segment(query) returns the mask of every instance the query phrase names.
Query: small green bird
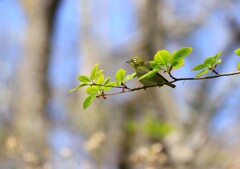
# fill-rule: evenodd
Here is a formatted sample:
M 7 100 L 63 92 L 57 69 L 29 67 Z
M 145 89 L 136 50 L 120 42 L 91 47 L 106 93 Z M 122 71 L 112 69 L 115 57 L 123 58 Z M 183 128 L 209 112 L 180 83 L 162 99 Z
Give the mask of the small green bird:
M 145 63 L 143 59 L 139 57 L 135 56 L 136 57 L 131 58 L 131 60 L 126 63 L 129 63 L 135 70 L 138 78 L 139 78 L 145 74 L 151 71 L 152 69 L 149 63 Z M 173 84 L 169 83 L 167 79 L 166 79 L 161 75 L 158 73 L 156 73 L 153 77 L 142 79 L 139 81 L 145 86 L 151 86 L 158 85 L 160 86 L 167 85 L 173 88 L 177 87 Z

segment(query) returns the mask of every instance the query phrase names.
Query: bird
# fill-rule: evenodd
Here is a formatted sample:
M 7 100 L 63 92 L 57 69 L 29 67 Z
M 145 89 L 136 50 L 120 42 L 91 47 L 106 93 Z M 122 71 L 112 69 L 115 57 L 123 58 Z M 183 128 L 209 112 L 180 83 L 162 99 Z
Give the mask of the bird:
M 149 62 L 143 62 L 145 61 L 141 58 L 137 56 L 135 56 L 130 59 L 132 60 L 125 62 L 128 63 L 135 69 L 138 78 L 139 78 L 154 69 L 151 68 L 151 67 Z M 166 85 L 172 87 L 170 88 L 174 88 L 177 86 L 171 83 L 161 75 L 157 72 L 156 74 L 149 78 L 146 78 L 139 80 L 144 86 L 144 87 L 151 86 L 157 86 L 155 85 L 161 86 Z

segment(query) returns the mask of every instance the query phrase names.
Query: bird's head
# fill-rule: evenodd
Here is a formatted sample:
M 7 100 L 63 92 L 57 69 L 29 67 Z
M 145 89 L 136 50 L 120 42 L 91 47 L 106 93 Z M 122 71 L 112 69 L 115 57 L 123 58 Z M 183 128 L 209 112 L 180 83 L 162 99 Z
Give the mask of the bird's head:
M 135 57 L 132 57 L 130 61 L 126 62 L 127 63 L 128 63 L 133 67 L 135 68 L 139 66 L 144 65 L 144 63 L 143 59 L 137 56 L 133 56 Z

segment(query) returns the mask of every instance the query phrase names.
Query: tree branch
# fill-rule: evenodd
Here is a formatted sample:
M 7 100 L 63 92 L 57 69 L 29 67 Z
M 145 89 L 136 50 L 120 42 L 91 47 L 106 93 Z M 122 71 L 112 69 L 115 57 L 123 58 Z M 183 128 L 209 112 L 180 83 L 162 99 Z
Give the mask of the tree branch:
M 90 86 L 99 86 L 110 87 L 115 88 L 122 89 L 122 91 L 110 93 L 104 93 L 104 92 L 98 95 L 97 94 L 97 98 L 104 97 L 102 98 L 106 98 L 108 96 L 116 95 L 124 93 L 132 92 L 140 90 L 146 90 L 147 88 L 160 87 L 162 87 L 158 85 L 148 86 L 144 86 L 140 87 L 132 88 L 127 87 L 126 84 L 122 84 L 121 86 L 112 86 L 99 84 L 93 83 L 94 84 L 90 84 Z M 173 80 L 168 83 L 174 83 L 178 81 L 195 80 L 205 80 L 210 79 L 217 78 L 225 76 L 231 76 L 235 75 L 240 74 L 240 71 L 233 72 L 227 73 L 219 73 L 215 70 L 213 69 L 212 71 L 217 75 L 211 76 L 202 77 L 198 78 L 186 77 L 182 78 L 178 78 L 172 75 L 171 72 L 168 72 L 169 75 Z

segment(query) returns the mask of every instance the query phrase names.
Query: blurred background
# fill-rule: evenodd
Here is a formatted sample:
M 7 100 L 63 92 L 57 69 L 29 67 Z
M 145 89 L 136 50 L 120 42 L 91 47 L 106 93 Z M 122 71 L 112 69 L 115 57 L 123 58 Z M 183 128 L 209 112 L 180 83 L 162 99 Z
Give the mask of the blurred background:
M 107 1 L 87 0 L 0 0 L 0 7 L 0 147 L 0 169 L 162 169 L 240 169 L 240 103 L 240 85 L 239 76 L 225 77 L 210 80 L 177 82 L 174 90 L 168 87 L 157 88 L 125 94 L 112 96 L 105 100 L 97 98 L 87 110 L 83 110 L 82 103 L 86 96 L 84 89 L 69 94 L 67 91 L 79 84 L 76 76 L 80 74 L 89 74 L 92 68 L 96 63 L 100 63 L 100 68 L 105 70 L 105 75 L 114 77 L 114 73 L 120 68 L 126 69 L 128 74 L 133 73 L 133 69 L 125 62 L 135 55 L 141 56 L 146 60 L 151 60 L 159 49 L 165 49 L 171 52 L 185 46 L 190 46 L 194 48 L 193 53 L 185 60 L 185 66 L 172 73 L 177 77 L 194 77 L 196 73 L 189 70 L 207 57 L 222 51 L 223 63 L 217 67 L 217 71 L 222 72 L 236 71 L 236 64 L 240 59 L 232 52 L 240 46 L 240 0 L 197 0 L 193 1 L 179 0 L 111 0 Z M 128 85 L 132 87 L 142 86 L 134 79 Z

